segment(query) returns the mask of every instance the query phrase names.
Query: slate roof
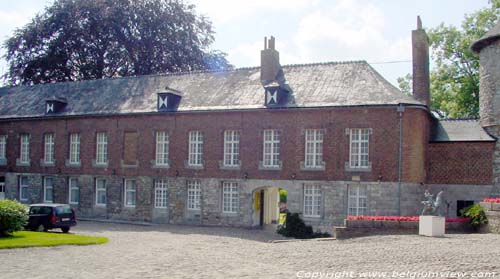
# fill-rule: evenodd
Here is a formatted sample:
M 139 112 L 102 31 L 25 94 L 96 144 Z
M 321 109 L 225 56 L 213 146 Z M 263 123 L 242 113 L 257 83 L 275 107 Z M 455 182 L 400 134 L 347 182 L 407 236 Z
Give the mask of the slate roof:
M 446 142 L 461 141 L 459 142 L 468 141 L 495 141 L 495 139 L 485 132 L 485 131 L 480 125 L 478 120 L 455 120 L 451 119 L 447 120 L 437 120 L 434 126 L 431 137 L 431 142 Z
M 499 21 L 494 28 L 490 30 L 482 37 L 478 40 L 473 43 L 471 47 L 472 50 L 477 53 L 481 51 L 481 49 L 487 46 L 497 40 L 500 39 L 500 21 Z
M 154 75 L 38 85 L 0 88 L 0 119 L 34 117 L 45 116 L 45 100 L 55 97 L 67 99 L 67 107 L 58 115 L 84 115 L 107 114 L 144 113 L 157 112 L 157 93 L 168 88 L 179 92 L 183 96 L 177 111 L 202 111 L 227 110 L 264 109 L 264 90 L 260 82 L 260 67 L 217 72 L 196 72 L 177 74 Z M 283 66 L 286 79 L 293 91 L 291 100 L 288 106 L 301 108 L 316 107 L 372 105 L 396 105 L 402 103 L 406 104 L 423 105 L 412 97 L 405 95 L 387 81 L 365 61 L 355 61 L 351 62 L 336 62 Z

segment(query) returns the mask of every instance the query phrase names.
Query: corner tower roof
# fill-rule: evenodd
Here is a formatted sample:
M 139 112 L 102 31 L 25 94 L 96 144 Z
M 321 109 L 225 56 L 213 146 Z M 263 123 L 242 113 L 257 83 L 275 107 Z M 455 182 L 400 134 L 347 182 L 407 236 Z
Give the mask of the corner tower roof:
M 474 52 L 478 53 L 485 47 L 491 44 L 497 40 L 500 40 L 500 21 L 499 21 L 494 28 L 489 31 L 482 37 L 478 40 L 473 43 L 471 47 L 471 48 Z

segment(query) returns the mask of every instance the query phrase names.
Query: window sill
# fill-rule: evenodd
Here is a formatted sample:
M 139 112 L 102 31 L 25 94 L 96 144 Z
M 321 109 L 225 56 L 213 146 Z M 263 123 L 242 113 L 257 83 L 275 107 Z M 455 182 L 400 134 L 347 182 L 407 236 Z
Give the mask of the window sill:
M 43 159 L 41 159 L 40 162 L 40 166 L 45 167 L 54 167 L 56 162 L 55 160 L 52 162 L 47 162 Z
M 106 204 L 95 204 L 95 207 L 100 208 L 106 208 Z
M 326 167 L 324 161 L 323 164 L 319 166 L 305 166 L 305 164 L 304 162 L 300 162 L 300 170 L 303 171 L 325 171 Z
M 124 163 L 123 159 L 121 162 L 121 167 L 124 168 L 138 168 L 139 166 L 139 162 L 137 161 L 133 164 L 128 164 Z
M 67 161 L 66 159 L 65 164 L 66 167 L 79 168 L 81 167 L 81 162 L 75 163 L 71 163 L 68 159 Z
M 241 170 L 241 166 L 240 165 L 236 165 L 232 166 L 224 165 L 223 161 L 219 161 L 219 169 L 222 170 Z
M 108 163 L 96 163 L 96 161 L 94 160 L 92 160 L 92 167 L 97 168 L 106 168 L 108 167 Z
M 191 165 L 187 162 L 189 161 L 184 161 L 184 167 L 187 169 L 191 169 L 200 170 L 204 169 L 203 163 L 202 165 Z
M 30 167 L 30 161 L 26 162 L 21 162 L 20 159 L 16 159 L 16 166 L 25 167 Z
M 155 169 L 166 169 L 170 168 L 170 163 L 164 164 L 156 164 L 156 162 L 157 161 L 153 160 L 151 162 L 151 167 Z
M 6 166 L 7 164 L 7 159 L 5 158 L 1 158 L 0 161 L 0 166 Z
M 280 161 L 279 160 L 278 165 L 272 166 L 265 166 L 263 163 L 263 161 L 259 161 L 259 164 L 258 169 L 261 170 L 265 170 L 278 171 L 282 170 L 282 161 Z
M 345 171 L 348 172 L 371 172 L 372 170 L 372 166 L 370 161 L 368 167 L 351 167 L 349 162 L 346 162 L 345 165 Z
M 124 205 L 124 208 L 127 209 L 134 209 L 137 207 L 135 205 L 131 206 L 133 205 Z

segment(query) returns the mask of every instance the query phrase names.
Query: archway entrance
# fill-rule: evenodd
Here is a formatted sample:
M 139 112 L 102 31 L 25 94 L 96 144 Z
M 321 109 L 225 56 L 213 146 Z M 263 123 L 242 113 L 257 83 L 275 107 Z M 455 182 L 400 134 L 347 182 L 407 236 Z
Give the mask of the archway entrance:
M 286 208 L 287 191 L 278 187 L 263 187 L 256 189 L 253 193 L 253 226 L 270 227 L 275 227 L 279 221 L 280 211 L 285 210 Z

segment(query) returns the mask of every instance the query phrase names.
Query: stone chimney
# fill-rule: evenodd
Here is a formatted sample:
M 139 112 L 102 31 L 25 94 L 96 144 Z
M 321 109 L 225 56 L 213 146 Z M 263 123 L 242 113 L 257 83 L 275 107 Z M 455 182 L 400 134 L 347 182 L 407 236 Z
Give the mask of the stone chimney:
M 430 89 L 429 66 L 429 46 L 428 39 L 427 35 L 425 31 L 422 27 L 422 23 L 420 18 L 418 15 L 417 20 L 417 29 L 412 31 L 412 50 L 413 72 L 413 95 L 416 99 L 424 104 L 429 107 L 430 105 Z
M 272 35 L 269 40 L 265 36 L 264 41 L 264 50 L 261 51 L 261 82 L 264 86 L 278 80 L 277 79 L 281 71 L 281 66 L 279 62 L 279 52 L 275 50 L 275 39 Z

